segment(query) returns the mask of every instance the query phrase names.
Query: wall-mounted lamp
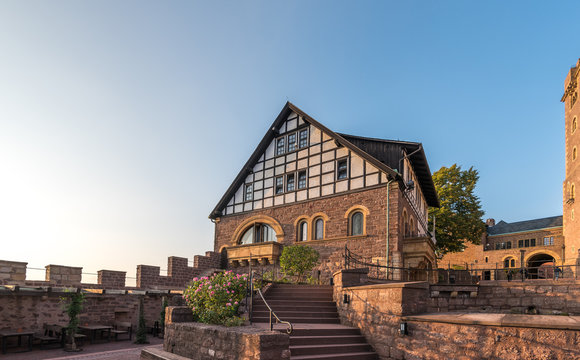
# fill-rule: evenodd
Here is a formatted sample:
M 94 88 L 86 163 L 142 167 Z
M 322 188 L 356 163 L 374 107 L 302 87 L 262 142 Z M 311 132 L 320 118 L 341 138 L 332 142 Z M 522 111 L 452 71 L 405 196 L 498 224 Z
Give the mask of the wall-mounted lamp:
M 406 322 L 401 322 L 400 325 L 399 331 L 399 335 L 402 336 L 408 335 L 408 326 Z
M 349 304 L 350 300 L 349 295 L 347 294 L 343 294 L 343 303 L 345 304 Z

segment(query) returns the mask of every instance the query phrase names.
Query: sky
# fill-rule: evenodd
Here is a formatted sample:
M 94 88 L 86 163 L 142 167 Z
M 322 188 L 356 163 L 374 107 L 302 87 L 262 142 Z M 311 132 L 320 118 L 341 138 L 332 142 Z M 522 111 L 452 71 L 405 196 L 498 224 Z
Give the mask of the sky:
M 562 214 L 562 182 L 564 178 L 564 106 L 561 102 L 566 74 L 580 56 L 580 43 L 576 38 L 579 2 L 507 1 L 128 1 L 0 1 L 0 259 L 28 262 L 28 278 L 43 279 L 45 264 L 82 266 L 86 282 L 94 282 L 98 269 L 127 271 L 127 278 L 134 278 L 137 264 L 157 265 L 166 270 L 168 255 L 190 258 L 213 248 L 213 226 L 208 216 L 288 100 L 334 131 L 364 136 L 422 142 L 432 171 L 456 163 L 466 169 L 472 166 L 481 174 L 476 191 L 486 216 L 510 222 Z

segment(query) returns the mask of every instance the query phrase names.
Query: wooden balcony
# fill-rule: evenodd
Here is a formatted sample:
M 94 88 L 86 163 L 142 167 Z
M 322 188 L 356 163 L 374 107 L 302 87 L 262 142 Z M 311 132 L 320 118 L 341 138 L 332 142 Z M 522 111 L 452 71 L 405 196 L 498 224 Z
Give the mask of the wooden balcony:
M 227 248 L 228 264 L 233 267 L 243 266 L 247 266 L 251 263 L 252 266 L 261 265 L 275 264 L 281 254 L 283 246 L 277 242 L 265 242 L 261 243 L 258 243 L 234 246 Z

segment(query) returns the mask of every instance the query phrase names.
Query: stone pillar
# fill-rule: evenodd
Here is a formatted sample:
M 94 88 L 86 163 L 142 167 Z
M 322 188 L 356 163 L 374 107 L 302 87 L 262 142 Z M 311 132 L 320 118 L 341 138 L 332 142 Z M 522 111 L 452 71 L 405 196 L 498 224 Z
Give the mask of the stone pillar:
M 80 286 L 82 278 L 82 267 L 73 267 L 58 265 L 51 264 L 46 266 L 46 274 L 45 278 L 47 282 L 51 283 L 51 285 L 59 285 L 76 286 Z
M 126 272 L 121 271 L 103 270 L 98 270 L 98 284 L 104 288 L 113 289 L 121 289 L 125 287 L 126 276 Z
M 141 288 L 145 288 L 155 286 L 159 284 L 160 271 L 160 267 L 156 266 L 142 265 L 137 265 L 137 272 L 136 287 Z
M 26 274 L 27 262 L 19 262 L 0 260 L 0 284 L 16 284 L 19 282 L 24 282 L 26 279 Z

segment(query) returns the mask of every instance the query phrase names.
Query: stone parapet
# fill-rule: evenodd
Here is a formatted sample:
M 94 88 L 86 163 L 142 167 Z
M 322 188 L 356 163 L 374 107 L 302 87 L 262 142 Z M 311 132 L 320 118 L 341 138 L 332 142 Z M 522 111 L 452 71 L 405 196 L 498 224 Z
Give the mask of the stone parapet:
M 82 267 L 74 267 L 58 265 L 51 264 L 46 266 L 46 281 L 52 284 L 63 285 L 76 286 L 80 286 L 82 278 Z
M 191 359 L 206 360 L 273 360 L 290 359 L 289 340 L 289 335 L 276 331 L 268 331 L 252 326 L 228 327 L 189 322 L 190 323 L 171 323 L 166 325 L 164 337 L 164 351 Z
M 26 277 L 27 262 L 20 262 L 0 260 L 0 284 L 11 284 L 17 282 L 24 281 Z
M 98 276 L 98 284 L 106 288 L 117 289 L 121 289 L 125 287 L 126 276 L 126 272 L 120 271 L 105 270 L 101 270 L 97 272 Z

